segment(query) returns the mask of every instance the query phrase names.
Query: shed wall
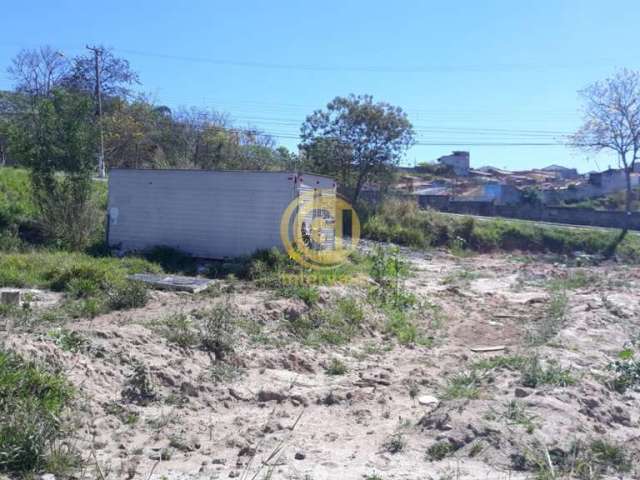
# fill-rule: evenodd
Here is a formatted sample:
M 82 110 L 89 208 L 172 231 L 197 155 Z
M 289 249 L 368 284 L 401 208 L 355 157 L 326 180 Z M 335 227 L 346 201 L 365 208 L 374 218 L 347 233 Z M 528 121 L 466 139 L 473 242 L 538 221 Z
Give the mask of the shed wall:
M 251 254 L 258 249 L 281 246 L 279 227 L 282 213 L 297 193 L 296 174 L 284 172 L 230 172 L 167 170 L 133 170 L 117 169 L 111 171 L 109 181 L 109 245 L 126 251 L 142 250 L 159 245 L 167 245 L 200 257 L 213 258 L 232 257 Z M 335 184 L 325 177 L 305 174 L 302 181 L 309 186 L 326 188 Z

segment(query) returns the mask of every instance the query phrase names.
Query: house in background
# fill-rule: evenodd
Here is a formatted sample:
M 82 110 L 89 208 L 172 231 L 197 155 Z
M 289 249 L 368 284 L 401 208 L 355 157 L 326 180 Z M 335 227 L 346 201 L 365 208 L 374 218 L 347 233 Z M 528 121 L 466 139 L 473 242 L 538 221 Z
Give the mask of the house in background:
M 626 189 L 626 176 L 623 169 L 609 169 L 602 172 L 596 172 L 590 173 L 588 183 L 592 186 L 600 190 L 600 194 L 605 194 Z M 638 174 L 632 173 L 630 179 L 632 188 L 636 187 L 640 184 Z
M 567 180 L 578 179 L 579 175 L 577 169 L 573 168 L 569 168 L 558 165 L 551 165 L 541 169 L 542 171 L 556 174 L 558 179 L 565 179 Z
M 465 151 L 453 151 L 451 155 L 439 157 L 437 161 L 442 165 L 446 165 L 452 168 L 455 174 L 459 176 L 468 176 L 470 171 L 470 156 L 469 152 Z
M 521 191 L 519 189 L 512 185 L 501 183 L 490 182 L 479 186 L 478 186 L 466 192 L 456 199 L 461 200 L 483 202 L 492 202 L 498 205 L 513 204 L 520 202 L 522 195 Z

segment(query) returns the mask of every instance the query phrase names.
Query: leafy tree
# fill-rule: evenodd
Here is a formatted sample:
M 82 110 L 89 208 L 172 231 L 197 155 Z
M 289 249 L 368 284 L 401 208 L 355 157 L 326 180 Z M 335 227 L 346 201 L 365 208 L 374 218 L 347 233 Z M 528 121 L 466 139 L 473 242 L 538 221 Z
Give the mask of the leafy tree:
M 337 176 L 344 186 L 351 191 L 351 201 L 356 202 L 364 185 L 368 182 L 379 182 L 389 178 L 392 167 L 397 165 L 401 157 L 414 142 L 413 128 L 405 113 L 399 108 L 384 102 L 375 103 L 370 95 L 351 95 L 347 97 L 337 97 L 328 104 L 325 110 L 318 110 L 307 117 L 301 128 L 301 149 L 304 153 L 306 161 L 312 169 Z
M 30 168 L 34 199 L 40 213 L 40 217 L 47 234 L 52 238 L 69 247 L 80 248 L 87 243 L 96 225 L 95 211 L 92 204 L 92 173 L 94 169 L 95 147 L 95 133 L 92 121 L 93 115 L 92 103 L 87 97 L 53 89 L 49 98 L 39 99 L 32 110 L 23 114 L 11 130 L 10 139 L 11 152 Z
M 572 138 L 572 143 L 579 148 L 590 151 L 600 152 L 609 150 L 617 154 L 619 165 L 624 171 L 626 179 L 626 212 L 630 213 L 633 196 L 631 181 L 631 174 L 640 155 L 640 72 L 623 69 L 610 78 L 594 83 L 580 92 L 584 102 L 584 124 Z
M 114 56 L 112 50 L 102 47 L 99 64 L 100 82 L 102 93 L 105 98 L 114 97 L 127 98 L 131 93 L 131 87 L 140 83 L 138 74 L 132 70 L 128 60 Z M 95 58 L 93 53 L 88 53 L 73 58 L 70 70 L 63 83 L 66 88 L 88 94 L 93 94 L 96 82 L 95 65 Z

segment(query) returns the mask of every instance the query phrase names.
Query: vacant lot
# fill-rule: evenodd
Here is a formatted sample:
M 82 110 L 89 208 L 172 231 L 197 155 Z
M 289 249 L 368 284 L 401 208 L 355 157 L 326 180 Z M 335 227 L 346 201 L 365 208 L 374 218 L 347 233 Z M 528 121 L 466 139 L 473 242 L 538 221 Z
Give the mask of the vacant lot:
M 218 478 L 367 479 L 532 478 L 638 478 L 640 402 L 635 388 L 640 376 L 634 350 L 638 338 L 640 271 L 614 262 L 585 267 L 559 257 L 498 254 L 454 256 L 443 251 L 419 253 L 406 250 L 396 258 L 407 261 L 405 274 L 386 276 L 376 268 L 395 256 L 362 258 L 344 276 L 295 282 L 292 275 L 273 278 L 260 273 L 245 281 L 229 275 L 201 294 L 154 292 L 144 308 L 96 309 L 94 317 L 59 315 L 65 291 L 33 290 L 26 306 L 3 312 L 4 348 L 68 381 L 54 406 L 64 403 L 57 434 L 44 446 L 46 459 L 35 463 L 36 470 L 87 478 L 201 479 Z M 1 463 L 5 470 L 34 465 Z M 56 380 L 40 376 L 37 385 Z

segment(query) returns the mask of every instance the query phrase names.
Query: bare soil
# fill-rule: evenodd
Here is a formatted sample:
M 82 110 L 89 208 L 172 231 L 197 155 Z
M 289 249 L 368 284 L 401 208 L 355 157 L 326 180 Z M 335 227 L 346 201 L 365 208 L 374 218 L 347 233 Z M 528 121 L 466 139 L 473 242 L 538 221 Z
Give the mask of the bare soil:
M 640 478 L 636 462 L 640 451 L 639 393 L 617 393 L 604 384 L 611 374 L 605 369 L 626 343 L 640 332 L 640 270 L 615 263 L 580 268 L 539 256 L 481 255 L 459 258 L 444 252 L 404 252 L 412 264 L 412 273 L 405 286 L 426 304 L 420 330 L 432 339 L 429 346 L 401 346 L 379 326 L 379 315 L 366 308 L 368 329 L 347 345 L 311 347 L 300 344 L 285 328 L 287 321 L 308 309 L 301 301 L 281 298 L 242 282 L 220 285 L 225 292 L 218 295 L 154 292 L 152 301 L 143 309 L 114 313 L 66 325 L 89 341 L 78 353 L 64 351 L 43 332 L 6 331 L 5 346 L 64 369 L 79 393 L 70 420 L 70 443 L 84 454 L 84 478 L 123 479 L 214 479 L 218 478 L 329 479 L 508 479 L 535 478 L 535 471 L 521 459 L 567 452 L 576 440 L 602 439 L 623 444 L 633 463 L 628 473 L 605 472 L 602 478 Z M 197 348 L 181 348 L 163 338 L 153 324 L 171 312 L 190 312 L 227 300 L 248 323 L 238 330 L 239 344 L 229 363 L 230 377 L 215 380 L 211 355 Z M 501 355 L 536 355 L 572 370 L 575 385 L 522 387 L 520 372 L 493 368 L 482 372 L 477 398 L 445 398 L 447 381 L 477 361 Z M 589 284 L 567 291 L 566 314 L 556 334 L 542 345 L 531 346 L 530 335 L 545 318 L 554 290 L 550 280 L 569 276 L 579 271 L 590 276 Z M 122 395 L 136 360 L 146 365 L 156 397 L 143 403 L 124 400 Z M 350 295 L 366 304 L 366 286 L 323 287 L 320 304 L 331 309 L 334 298 Z M 532 428 L 510 420 L 504 411 L 514 398 L 525 408 Z M 447 442 L 452 448 L 440 461 L 426 454 L 437 442 Z M 344 375 L 328 375 L 325 369 L 335 357 L 349 369 Z M 473 352 L 471 348 L 505 346 L 501 352 Z

